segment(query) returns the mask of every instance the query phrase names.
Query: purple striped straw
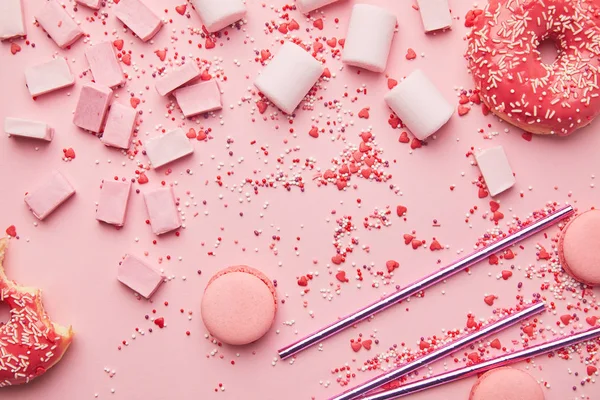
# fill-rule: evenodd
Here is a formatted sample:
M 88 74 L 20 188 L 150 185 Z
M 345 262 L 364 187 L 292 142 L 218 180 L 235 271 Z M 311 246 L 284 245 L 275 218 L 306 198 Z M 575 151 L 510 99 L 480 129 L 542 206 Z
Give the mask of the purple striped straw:
M 350 389 L 337 396 L 330 398 L 330 400 L 350 400 L 359 398 L 376 389 L 405 375 L 455 352 L 460 349 L 473 343 L 491 334 L 496 333 L 543 311 L 545 311 L 545 305 L 542 301 L 528 306 L 520 311 L 505 317 L 495 322 L 439 348 L 393 370 L 370 380 L 360 385 Z
M 402 386 L 398 388 L 378 393 L 364 398 L 364 400 L 387 400 L 394 399 L 469 377 L 495 368 L 504 366 L 538 356 L 586 341 L 600 337 L 600 326 L 577 334 L 541 344 L 508 354 L 477 364 L 465 367 Z
M 389 307 L 441 281 L 446 279 L 467 268 L 545 229 L 570 216 L 574 211 L 572 206 L 568 205 L 556 210 L 507 236 L 477 250 L 442 269 L 402 289 L 347 316 L 278 351 L 280 358 L 286 359 L 347 328 Z

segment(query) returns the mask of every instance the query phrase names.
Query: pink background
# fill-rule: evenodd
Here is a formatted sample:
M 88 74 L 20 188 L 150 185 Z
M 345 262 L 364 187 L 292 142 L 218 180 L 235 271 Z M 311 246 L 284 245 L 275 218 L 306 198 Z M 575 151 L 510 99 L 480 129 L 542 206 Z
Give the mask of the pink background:
M 354 371 L 368 359 L 401 341 L 414 348 L 422 336 L 441 335 L 443 329 L 463 328 L 469 311 L 481 318 L 492 316 L 492 309 L 482 301 L 485 293 L 500 296 L 494 306 L 514 307 L 518 282 L 525 282 L 521 295 L 530 298 L 543 282 L 542 278 L 525 279 L 524 268 L 536 262 L 535 243 L 540 242 L 550 251 L 550 240 L 540 236 L 525 242 L 513 262 L 517 267 L 511 280 L 496 280 L 496 275 L 508 266 L 479 265 L 468 277 L 465 273 L 427 292 L 426 297 L 392 309 L 323 343 L 323 352 L 313 348 L 300 355 L 293 364 L 280 361 L 273 365 L 277 349 L 391 291 L 393 286 L 370 287 L 378 279 L 367 274 L 359 290 L 352 265 L 374 264 L 379 271 L 392 258 L 401 262 L 393 281 L 403 286 L 439 267 L 435 261 L 451 262 L 463 248 L 466 253 L 493 222 L 483 218 L 491 198 L 479 199 L 474 184 L 479 172 L 465 155 L 471 149 L 503 145 L 517 178 L 517 186 L 499 197 L 505 217 L 499 224 L 504 227 L 513 215 L 523 218 L 549 201 L 570 202 L 583 210 L 598 204 L 593 175 L 599 173 L 597 122 L 567 139 L 535 137 L 528 143 L 517 130 L 491 116 L 484 117 L 476 105 L 466 117 L 455 115 L 428 145 L 414 151 L 397 140 L 401 131 L 390 128 L 383 95 L 387 90 L 386 73 L 397 79 L 421 67 L 451 102 L 458 105 L 456 89 L 474 87 L 465 66 L 464 16 L 473 2 L 451 0 L 453 14 L 457 19 L 449 32 L 426 36 L 411 1 L 376 1 L 397 14 L 399 25 L 386 72 L 380 75 L 345 67 L 326 53 L 326 65 L 335 76 L 319 90 L 315 110 L 299 110 L 292 126 L 282 114 L 272 121 L 272 105 L 262 117 L 255 109 L 252 81 L 261 67 L 254 50 L 268 49 L 275 55 L 282 33 L 265 34 L 265 22 L 279 20 L 281 0 L 265 3 L 249 0 L 247 22 L 241 30 L 228 29 L 229 40 L 219 39 L 215 50 L 197 49 L 205 40 L 187 30 L 202 27 L 197 16 L 188 4 L 189 19 L 174 12 L 182 0 L 145 0 L 160 16 L 173 19 L 146 45 L 125 31 L 107 6 L 107 26 L 87 20 L 94 12 L 80 6 L 76 16 L 92 40 L 125 38 L 125 50 L 132 50 L 132 66 L 123 69 L 133 77 L 118 93 L 118 102 L 128 103 L 129 90 L 144 101 L 137 109 L 145 112 L 138 137 L 144 140 L 157 134 L 160 127 L 213 128 L 211 141 L 194 143 L 194 155 L 171 165 L 173 173 L 165 176 L 165 168 L 147 172 L 150 182 L 143 188 L 156 187 L 162 179 L 173 184 L 187 220 L 180 236 L 165 234 L 154 244 L 141 194 L 132 193 L 125 227 L 118 231 L 94 220 L 101 180 L 117 176 L 131 179 L 146 157 L 140 153 L 132 160 L 74 126 L 71 121 L 80 88 L 90 77 L 83 53 L 86 43 L 81 39 L 68 50 L 61 50 L 32 24 L 34 11 L 45 0 L 24 0 L 29 39 L 37 45 L 33 48 L 18 40 L 23 50 L 12 56 L 9 42 L 0 45 L 1 119 L 10 116 L 46 121 L 57 131 L 51 144 L 0 137 L 0 173 L 2 184 L 0 228 L 16 225 L 20 240 L 12 240 L 5 265 L 9 276 L 22 283 L 42 288 L 50 317 L 63 324 L 72 324 L 77 336 L 61 364 L 30 385 L 2 390 L 2 399 L 80 399 L 93 398 L 148 399 L 293 399 L 326 398 L 342 391 L 332 370 L 348 363 Z M 209 276 L 223 267 L 244 263 L 260 269 L 278 282 L 278 295 L 287 301 L 281 305 L 273 328 L 259 343 L 242 348 L 218 347 L 206 339 L 198 308 Z M 228 80 L 220 83 L 224 107 L 217 117 L 196 122 L 166 117 L 167 101 L 155 92 L 152 73 L 177 53 L 219 62 Z M 314 158 L 323 172 L 347 143 L 359 144 L 358 134 L 371 126 L 394 178 L 384 184 L 353 178 L 358 187 L 339 192 L 335 186 L 319 187 L 312 180 L 315 170 L 289 169 L 293 158 Z M 543 357 L 529 371 L 539 380 L 548 381 L 547 400 L 561 400 L 585 394 L 599 400 L 597 385 L 578 387 L 586 368 L 577 358 L 571 362 Z M 147 261 L 161 266 L 172 279 L 153 296 L 154 305 L 138 299 L 116 280 L 116 265 L 126 252 L 141 256 L 148 250 Z M 78 190 L 75 197 L 39 225 L 23 203 L 23 195 L 52 169 L 60 169 Z M 32 100 L 24 84 L 23 68 L 48 59 L 55 53 L 66 56 L 78 82 L 74 87 Z M 358 225 L 360 244 L 342 267 L 350 280 L 336 294 L 335 266 L 330 265 L 335 218 L 351 214 Z M 297 11 L 288 12 L 301 26 L 291 33 L 310 43 L 318 36 L 344 38 L 352 1 L 346 1 L 323 9 L 324 31 L 317 30 Z M 279 155 L 284 158 L 279 170 L 299 173 L 306 183 L 306 191 L 260 188 L 257 196 L 249 185 L 238 192 L 239 184 L 247 177 L 259 179 L 277 170 Z M 414 399 L 466 399 L 474 378 L 410 397 Z M 367 232 L 361 221 L 376 208 L 392 208 L 392 226 Z M 450 249 L 437 252 L 404 246 L 402 235 L 413 230 L 429 243 L 434 236 Z M 306 134 L 312 125 L 326 128 L 326 120 L 349 124 L 343 137 L 326 133 L 315 139 Z M 354 354 L 348 342 L 362 333 L 365 338 L 376 332 L 380 344 Z M 558 314 L 543 316 L 543 325 L 559 331 L 555 324 L 573 298 L 558 302 Z M 161 330 L 143 318 L 155 307 L 168 326 Z M 303 297 L 296 277 L 318 271 Z M 519 339 L 518 327 L 498 336 L 508 347 L 511 339 Z M 62 161 L 62 148 L 73 147 L 77 158 L 69 163 Z M 398 203 L 408 207 L 406 222 L 394 215 Z M 323 101 L 341 100 L 340 110 L 324 108 Z M 163 64 L 152 52 L 167 47 L 167 59 Z M 419 56 L 410 62 L 403 57 L 410 46 Z M 358 119 L 361 108 L 370 106 L 370 119 Z M 473 205 L 479 208 L 468 224 L 463 219 Z M 433 373 L 443 372 L 443 362 L 454 365 L 449 359 L 433 365 Z M 374 374 L 358 372 L 353 386 Z M 273 235 L 280 236 L 276 253 L 270 249 Z M 478 129 L 499 134 L 487 141 Z M 218 174 L 224 179 L 222 188 L 214 182 Z M 269 145 L 269 156 L 257 149 Z M 355 94 L 365 84 L 368 94 Z M 331 290 L 332 302 L 321 296 Z M 370 253 L 360 250 L 361 245 L 370 245 Z M 437 219 L 442 226 L 433 228 L 431 220 Z M 123 339 L 130 345 L 117 351 Z M 117 371 L 112 379 L 104 370 Z M 226 390 L 214 392 L 221 382 Z M 574 326 L 587 327 L 583 319 Z M 397 185 L 398 195 L 388 186 Z

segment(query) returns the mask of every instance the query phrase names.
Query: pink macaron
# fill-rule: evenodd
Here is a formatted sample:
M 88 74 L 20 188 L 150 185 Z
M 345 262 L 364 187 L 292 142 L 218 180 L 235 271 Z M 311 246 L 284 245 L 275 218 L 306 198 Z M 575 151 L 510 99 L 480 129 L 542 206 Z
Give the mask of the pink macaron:
M 480 377 L 472 388 L 469 398 L 469 400 L 544 400 L 545 397 L 541 387 L 531 375 L 521 370 L 508 367 L 501 367 L 487 372 Z
M 277 299 L 274 285 L 263 273 L 253 268 L 241 265 L 242 266 L 233 266 L 220 271 L 211 278 L 204 292 L 201 307 L 202 318 L 207 329 L 213 336 L 222 342 L 233 345 L 243 345 L 251 343 L 263 337 L 268 331 L 273 323 L 277 309 Z
M 562 266 L 567 273 L 575 279 L 579 281 L 593 286 L 600 285 L 600 254 L 597 250 L 600 246 L 600 210 L 591 210 L 583 213 L 572 219 L 563 230 L 559 242 L 559 258 Z

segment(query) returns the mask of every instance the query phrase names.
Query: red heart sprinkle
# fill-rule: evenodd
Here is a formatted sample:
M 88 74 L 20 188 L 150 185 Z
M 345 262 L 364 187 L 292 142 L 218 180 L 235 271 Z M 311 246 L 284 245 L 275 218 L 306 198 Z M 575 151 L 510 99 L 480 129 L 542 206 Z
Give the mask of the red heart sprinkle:
M 500 343 L 499 339 L 495 339 L 490 343 L 490 347 L 494 348 L 495 349 L 501 349 L 501 341 Z
M 523 332 L 527 334 L 530 337 L 532 337 L 534 333 L 534 327 L 531 325 L 529 325 L 523 328 Z
M 421 340 L 419 344 L 419 348 L 422 350 L 423 350 L 427 349 L 431 347 L 430 343 L 423 340 Z
M 125 65 L 130 66 L 131 64 L 131 56 L 128 52 L 127 54 L 124 54 L 121 58 L 121 60 Z
M 477 363 L 481 361 L 481 359 L 478 353 L 476 352 L 472 352 L 467 356 L 469 360 L 476 364 Z
M 569 323 L 572 319 L 572 316 L 567 314 L 563 315 L 560 318 L 561 321 L 565 326 L 569 324 Z
M 478 93 L 473 93 L 469 98 L 469 100 L 475 104 L 481 104 L 481 99 Z
M 591 376 L 596 373 L 598 369 L 594 366 L 592 365 L 588 365 L 587 368 L 587 372 L 588 376 Z
M 433 251 L 442 250 L 443 248 L 441 244 L 435 239 L 433 239 L 433 240 L 429 247 L 431 251 Z
M 522 135 L 522 138 L 527 141 L 531 141 L 533 136 L 532 133 L 528 132 L 524 132 Z
M 185 5 L 180 5 L 175 7 L 176 11 L 181 15 L 184 15 L 186 11 L 186 5 L 184 4 Z
M 461 94 L 459 100 L 459 104 L 463 105 L 469 103 L 470 100 L 469 99 L 465 94 Z
M 399 217 L 402 217 L 407 211 L 407 207 L 400 205 L 398 205 L 396 210 Z
M 477 323 L 474 316 L 468 316 L 466 327 L 470 329 L 475 328 L 477 325 Z
M 484 297 L 484 302 L 489 306 L 493 306 L 494 302 L 496 298 L 497 297 L 493 295 L 489 295 Z
M 413 138 L 410 145 L 412 150 L 422 147 L 422 142 L 416 138 Z
M 492 220 L 496 222 L 504 218 L 504 214 L 499 211 L 495 211 L 493 214 Z
M 130 103 L 133 108 L 137 108 L 141 100 L 140 99 L 135 97 L 131 97 L 130 99 Z
M 323 49 L 324 45 L 320 42 L 315 41 L 313 44 L 313 50 L 314 52 L 318 52 Z
M 404 237 L 404 241 L 406 245 L 410 244 L 414 238 L 414 236 L 410 234 L 404 234 L 403 237 Z
M 215 42 L 211 39 L 207 37 L 205 41 L 205 47 L 206 49 L 210 49 L 215 48 Z
M 398 81 L 394 79 L 390 78 L 389 77 L 387 83 L 388 89 L 391 89 L 395 87 L 398 83 Z
M 405 57 L 406 57 L 407 60 L 412 60 L 416 58 L 417 57 L 416 53 L 412 48 L 408 48 L 407 52 Z
M 362 176 L 367 179 L 371 176 L 372 171 L 371 168 L 366 168 L 361 171 Z
M 288 33 L 288 30 L 287 25 L 288 24 L 284 23 L 282 24 L 278 27 L 278 31 L 284 34 Z
M 160 329 L 164 328 L 164 318 L 162 317 L 160 317 L 154 320 L 154 324 L 158 326 Z
M 372 137 L 372 133 L 370 132 L 362 132 L 360 135 L 361 139 L 365 142 L 368 142 Z
M 326 42 L 330 47 L 334 48 L 337 44 L 337 39 L 334 37 L 331 38 L 326 41 Z
M 351 342 L 351 347 L 354 352 L 358 352 L 362 347 L 362 346 L 361 342 L 355 341 L 353 342 Z
M 66 148 L 68 149 L 63 149 L 64 156 L 69 159 L 75 159 L 76 156 L 74 150 L 71 148 Z
M 309 135 L 314 138 L 318 138 L 319 136 L 318 128 L 316 127 L 312 127 L 309 132 Z
M 205 131 L 203 130 L 199 130 L 197 136 L 197 140 L 200 141 L 205 140 L 207 137 L 207 135 Z
M 326 179 L 330 179 L 335 177 L 335 173 L 331 170 L 326 170 L 324 174 L 323 173 L 323 178 Z
M 372 340 L 369 339 L 362 342 L 363 347 L 367 350 L 370 350 L 372 345 Z
M 546 260 L 550 259 L 550 254 L 546 251 L 544 247 L 540 246 L 541 247 L 540 251 L 538 255 L 538 258 L 541 260 Z
M 491 255 L 488 260 L 490 265 L 497 265 L 499 261 L 498 256 L 494 255 Z
M 423 243 L 419 240 L 417 239 L 413 239 L 411 243 L 412 244 L 412 248 L 415 249 L 419 248 Z
M 511 260 L 509 259 L 514 259 L 514 254 L 511 249 L 509 249 L 504 252 L 504 259 Z
M 313 22 L 313 26 L 318 29 L 321 30 L 323 29 L 323 20 L 320 18 Z
M 139 174 L 138 181 L 139 184 L 145 184 L 149 182 L 149 180 L 145 173 L 143 172 Z
M 350 282 L 349 281 L 346 277 L 346 272 L 344 271 L 339 271 L 336 275 L 336 279 L 341 282 L 344 283 Z
M 269 50 L 267 49 L 263 50 L 261 50 L 261 61 L 263 61 L 263 62 L 271 57 L 271 54 Z
M 113 42 L 113 44 L 120 52 L 123 48 L 124 42 L 124 40 L 120 39 L 118 39 Z
M 365 153 L 371 150 L 372 148 L 366 144 L 364 143 L 366 142 L 361 142 L 359 146 L 359 151 L 363 153 Z
M 333 256 L 331 260 L 333 264 L 339 265 L 340 264 L 343 262 L 344 262 L 344 257 L 339 254 Z
M 159 58 L 162 62 L 163 61 L 166 59 L 166 55 L 167 51 L 164 49 L 158 49 L 160 50 L 156 50 L 155 53 Z
M 291 30 L 295 30 L 299 29 L 300 26 L 299 25 L 293 18 L 288 25 L 288 28 L 291 32 Z
M 500 208 L 500 204 L 497 202 L 492 200 L 492 201 L 489 202 L 490 208 L 492 212 L 498 211 L 497 210 Z
M 358 114 L 359 118 L 368 119 L 369 117 L 369 107 L 367 107 L 360 110 L 360 112 Z
M 202 81 L 207 81 L 211 79 L 212 77 L 212 75 L 206 70 L 202 72 L 200 77 Z
M 327 78 L 331 78 L 331 73 L 329 69 L 328 68 L 324 68 L 322 75 L 323 77 Z
M 303 287 L 307 286 L 308 282 L 307 278 L 306 276 L 302 276 L 297 282 L 298 285 Z
M 388 273 L 394 272 L 393 271 L 398 268 L 399 268 L 399 264 L 397 261 L 393 260 L 389 260 L 386 262 L 386 266 Z
M 197 136 L 196 132 L 194 128 L 190 128 L 186 135 L 189 139 L 193 139 L 197 137 Z
M 15 225 L 10 225 L 6 230 L 6 234 L 7 234 L 12 237 L 16 237 L 17 235 L 16 229 Z
M 265 101 L 261 100 L 258 100 L 256 104 L 258 108 L 260 114 L 263 114 L 266 110 L 268 106 L 268 105 Z
M 484 188 L 480 187 L 478 193 L 478 198 L 483 198 L 487 197 L 489 193 Z
M 399 142 L 404 143 L 409 143 L 410 141 L 408 134 L 406 131 L 402 131 L 399 137 Z
M 594 316 L 591 316 L 586 318 L 586 322 L 591 326 L 595 326 L 598 320 L 598 317 Z
M 503 270 L 502 273 L 502 277 L 504 280 L 508 280 L 512 275 L 512 272 L 508 270 Z
M 458 114 L 459 116 L 463 116 L 467 114 L 470 110 L 471 108 L 467 106 L 461 105 L 459 105 L 458 110 Z
M 10 50 L 13 55 L 21 51 L 21 46 L 16 43 L 11 43 Z

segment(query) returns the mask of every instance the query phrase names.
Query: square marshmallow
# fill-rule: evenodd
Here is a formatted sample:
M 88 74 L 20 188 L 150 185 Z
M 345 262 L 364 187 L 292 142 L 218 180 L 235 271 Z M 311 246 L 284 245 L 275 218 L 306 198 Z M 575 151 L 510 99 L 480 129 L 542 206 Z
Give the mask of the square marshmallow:
M 387 104 L 397 115 L 418 140 L 424 140 L 436 132 L 450 119 L 454 112 L 454 108 L 443 96 L 439 91 L 421 70 L 415 70 L 388 93 L 384 97 Z
M 0 3 L 0 40 L 4 40 L 16 37 L 26 36 L 26 30 L 24 22 L 24 16 L 22 4 L 22 0 L 2 0 Z
M 397 21 L 396 16 L 384 8 L 368 4 L 355 4 L 352 10 L 342 56 L 342 61 L 347 64 L 376 72 L 383 72 L 386 67 Z
M 45 218 L 75 193 L 74 189 L 65 177 L 59 172 L 53 171 L 51 176 L 43 181 L 37 188 L 25 195 L 25 202 L 36 217 L 41 220 Z
M 285 42 L 274 57 L 255 80 L 254 85 L 272 102 L 280 109 L 287 114 L 291 114 L 317 81 L 323 72 L 323 68 L 320 62 L 315 59 L 312 55 L 296 44 L 289 42 Z
M 174 95 L 179 106 L 186 117 L 190 117 L 199 114 L 221 109 L 222 107 L 221 94 L 217 83 L 215 79 L 184 87 L 175 90 Z
M 200 69 L 193 59 L 184 64 L 173 69 L 157 79 L 155 86 L 158 93 L 162 96 L 164 96 L 200 75 L 201 73 Z
M 91 69 L 95 82 L 112 88 L 113 87 L 118 86 L 124 83 L 125 79 L 120 65 L 115 54 L 112 42 L 104 41 L 90 47 L 86 49 L 85 54 Z
M 72 122 L 79 127 L 97 133 L 102 129 L 102 125 L 111 100 L 113 92 L 110 88 L 103 85 L 88 83 L 82 87 Z
M 98 10 L 99 9 L 101 4 L 101 0 L 74 0 L 78 3 L 93 9 L 96 10 Z
M 120 264 L 118 268 L 117 279 L 122 283 L 142 296 L 148 299 L 153 295 L 163 282 L 164 276 L 156 269 L 145 263 L 141 260 L 133 256 L 128 254 Z
M 161 187 L 161 188 L 149 191 L 144 193 L 144 198 L 152 230 L 154 234 L 158 235 L 166 233 L 181 227 L 181 223 L 175 200 L 173 191 L 171 187 Z
M 428 32 L 442 29 L 450 27 L 452 24 L 452 18 L 449 7 L 448 0 L 417 0 L 418 5 L 425 32 Z
M 75 81 L 74 77 L 71 73 L 68 63 L 64 58 L 59 57 L 50 61 L 30 67 L 26 68 L 24 72 L 27 86 L 31 96 L 35 97 L 56 90 L 73 85 Z
M 50 0 L 36 12 L 35 17 L 40 25 L 56 43 L 60 48 L 64 48 L 72 44 L 80 38 L 84 33 L 79 26 L 71 17 L 63 7 L 55 0 Z
M 113 103 L 109 111 L 101 140 L 105 145 L 125 149 L 129 148 L 131 137 L 135 126 L 135 122 L 137 114 L 136 110 L 128 106 L 118 103 Z
M 320 8 L 335 2 L 339 0 L 296 0 L 296 5 L 298 9 L 301 13 L 307 14 L 315 9 Z
M 121 0 L 115 7 L 115 15 L 120 20 L 143 41 L 148 41 L 162 28 L 162 22 L 160 18 L 140 0 Z
M 130 181 L 125 181 L 105 180 L 102 185 L 96 213 L 96 219 L 100 221 L 118 226 L 123 226 L 125 218 L 129 196 L 130 195 L 131 183 Z
M 188 138 L 182 129 L 178 128 L 174 130 L 148 140 L 145 145 L 146 153 L 153 167 L 154 168 L 158 168 L 192 153 L 194 149 Z
M 209 32 L 216 32 L 234 23 L 243 18 L 246 13 L 246 9 L 242 0 L 191 0 L 204 25 Z
M 4 121 L 4 131 L 9 135 L 43 140 L 48 141 L 52 141 L 54 133 L 54 130 L 47 124 L 43 122 L 34 121 L 18 118 L 6 117 Z
M 498 146 L 484 150 L 476 154 L 475 157 L 486 184 L 488 190 L 491 196 L 495 196 L 512 187 L 516 182 L 514 175 L 502 146 Z

